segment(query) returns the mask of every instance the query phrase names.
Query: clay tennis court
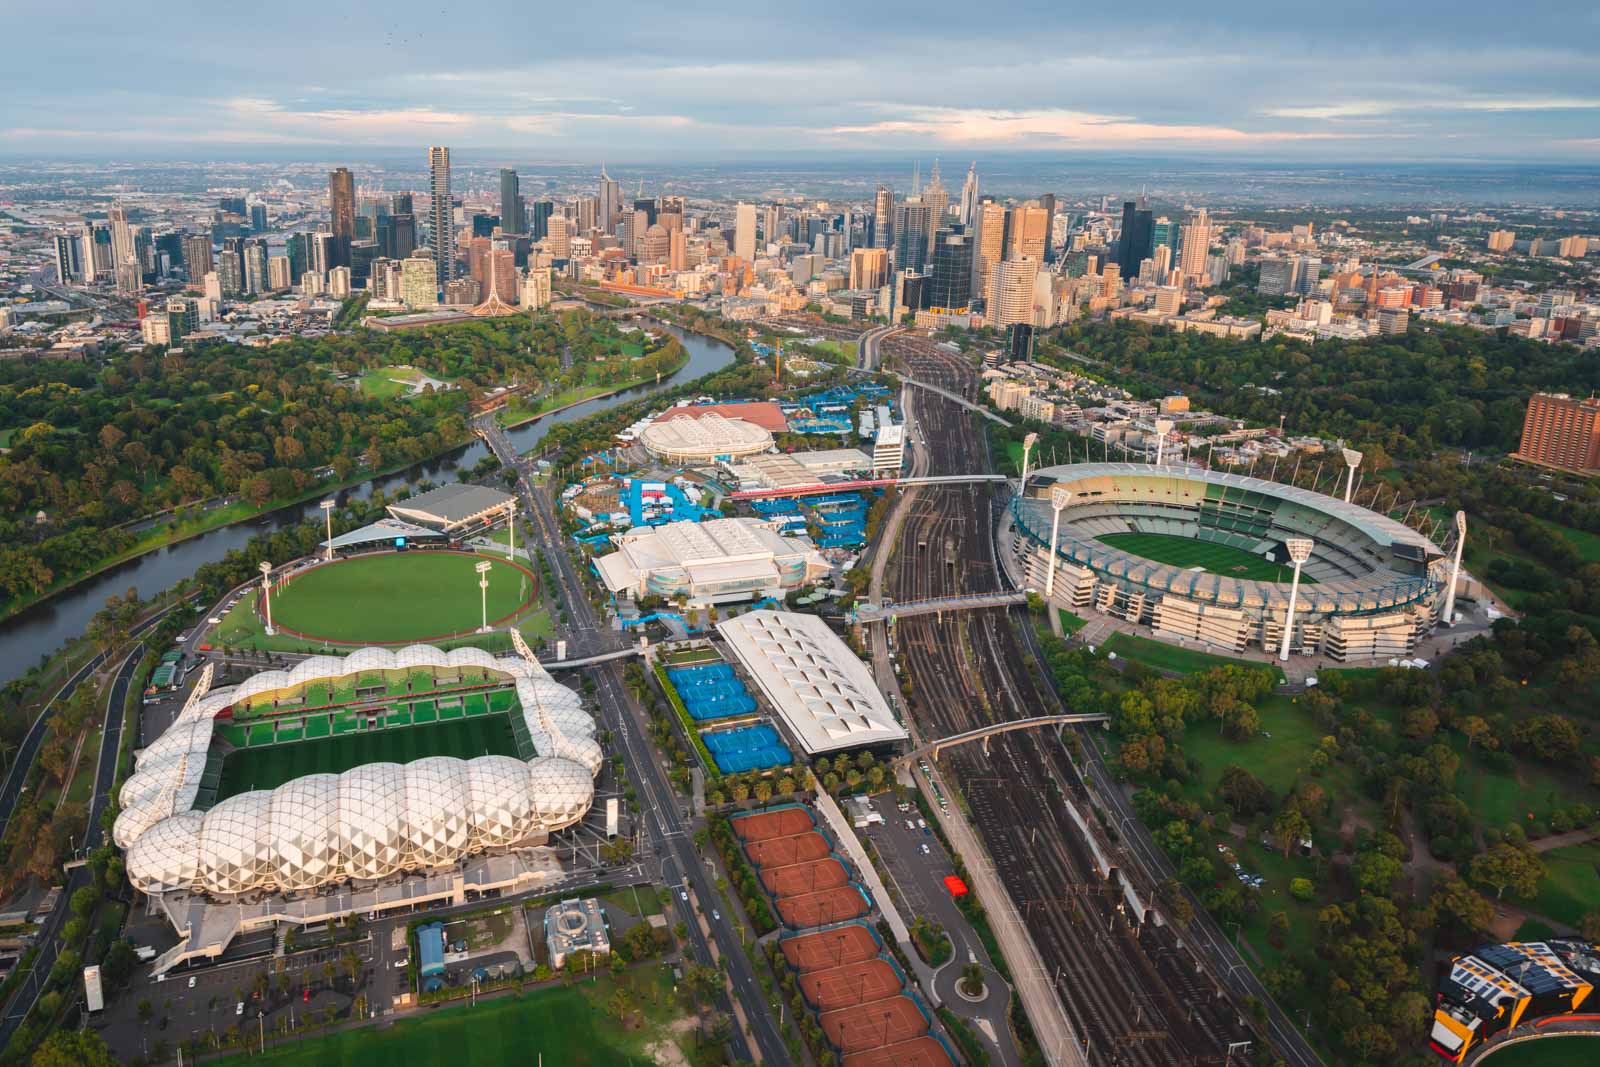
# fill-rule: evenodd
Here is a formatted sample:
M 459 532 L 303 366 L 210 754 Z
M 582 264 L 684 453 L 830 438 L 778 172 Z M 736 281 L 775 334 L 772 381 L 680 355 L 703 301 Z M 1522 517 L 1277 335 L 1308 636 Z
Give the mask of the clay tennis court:
M 786 808 L 775 811 L 763 812 L 734 818 L 729 821 L 736 834 L 744 841 L 757 841 L 800 834 L 814 829 L 814 824 L 808 812 L 800 808 Z
M 861 892 L 852 886 L 847 885 L 833 889 L 778 899 L 776 903 L 781 920 L 792 929 L 800 929 L 857 919 L 867 912 L 867 904 Z
M 845 1056 L 841 1067 L 954 1067 L 953 1061 L 943 1045 L 931 1036 L 922 1036 L 911 1040 Z
M 846 1055 L 878 1048 L 882 1045 L 903 1043 L 927 1034 L 928 1021 L 910 997 L 900 996 L 823 1013 L 819 1020 L 830 1043 Z
M 847 871 L 838 860 L 830 857 L 826 859 L 774 868 L 762 866 L 759 877 L 767 891 L 780 899 L 808 894 L 845 885 L 849 880 Z
M 792 836 L 773 838 L 746 843 L 745 850 L 751 862 L 759 866 L 775 867 L 826 858 L 832 852 L 827 839 L 815 831 Z
M 885 999 L 903 992 L 902 979 L 896 970 L 884 959 L 874 959 L 824 970 L 804 973 L 800 976 L 800 985 L 807 1001 L 819 1010 L 824 1012 Z
M 801 972 L 825 970 L 843 965 L 862 962 L 876 958 L 881 950 L 872 932 L 860 925 L 852 924 L 832 930 L 803 935 L 783 940 L 780 945 L 790 966 Z

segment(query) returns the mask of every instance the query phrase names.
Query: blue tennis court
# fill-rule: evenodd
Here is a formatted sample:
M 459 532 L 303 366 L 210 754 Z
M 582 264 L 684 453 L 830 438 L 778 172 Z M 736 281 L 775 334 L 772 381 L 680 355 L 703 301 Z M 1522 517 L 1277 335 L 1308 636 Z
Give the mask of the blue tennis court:
M 752 726 L 702 735 L 702 739 L 720 770 L 728 774 L 788 765 L 793 761 L 792 753 L 781 741 L 778 733 L 771 725 L 761 724 Z
M 668 678 L 679 694 L 691 717 L 697 722 L 753 713 L 758 705 L 734 674 L 731 666 L 724 662 L 688 667 L 671 668 L 667 672 Z

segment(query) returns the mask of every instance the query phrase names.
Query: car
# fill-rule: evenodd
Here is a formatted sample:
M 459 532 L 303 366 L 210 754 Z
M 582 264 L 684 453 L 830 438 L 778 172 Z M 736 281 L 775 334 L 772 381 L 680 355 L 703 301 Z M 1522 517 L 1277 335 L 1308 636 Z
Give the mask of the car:
M 680 889 L 680 901 L 687 902 L 689 898 L 686 890 Z
M 720 921 L 720 913 L 718 910 L 714 909 L 712 913 L 712 917 L 714 921 Z
M 311 991 L 309 987 L 303 990 L 303 1003 L 309 1003 L 311 996 Z
M 196 984 L 196 976 L 190 976 L 188 980 L 187 987 L 191 989 L 195 988 Z
M 1224 843 L 1219 842 L 1216 846 L 1216 849 L 1219 854 L 1227 854 L 1228 850 L 1228 846 Z
M 927 829 L 927 825 L 925 820 L 921 818 L 917 818 L 917 824 L 918 828 L 923 829 Z
M 922 832 L 923 832 L 925 836 L 931 836 L 931 828 L 924 827 Z
M 915 825 L 913 821 L 908 818 L 905 822 L 906 827 L 908 831 L 915 831 Z
M 236 1003 L 235 1015 L 238 1016 L 242 1015 L 244 1010 L 245 1005 L 243 1001 L 240 1001 Z
M 184 631 L 178 635 L 177 641 L 180 643 L 187 642 L 191 636 L 192 631 Z
M 924 843 L 920 845 L 920 852 L 925 856 L 930 855 L 930 845 Z

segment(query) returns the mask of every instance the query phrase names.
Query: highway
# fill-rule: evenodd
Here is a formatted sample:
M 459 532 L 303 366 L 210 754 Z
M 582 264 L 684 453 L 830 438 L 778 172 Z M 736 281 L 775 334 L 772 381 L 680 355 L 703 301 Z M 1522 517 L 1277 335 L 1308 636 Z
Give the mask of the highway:
M 789 1064 L 789 1055 L 772 1019 L 752 966 L 729 917 L 710 918 L 722 908 L 704 862 L 698 857 L 688 825 L 687 799 L 673 794 L 662 759 L 648 743 L 648 715 L 623 685 L 620 664 L 607 662 L 590 669 L 606 727 L 612 730 L 624 753 L 627 768 L 636 784 L 649 848 L 660 857 L 664 882 L 676 886 L 687 886 L 710 931 L 710 939 L 691 916 L 687 922 L 693 956 L 702 963 L 713 964 L 712 944 L 723 962 L 739 1011 L 724 998 L 722 1006 L 733 1018 L 746 1018 L 758 1049 L 751 1051 L 742 1028 L 736 1026 L 731 1043 L 738 1058 L 770 1064 Z M 540 541 L 570 619 L 567 636 L 570 656 L 583 657 L 619 650 L 627 641 L 600 623 L 564 546 L 549 489 L 535 489 L 527 477 L 526 462 L 516 455 L 496 428 L 479 422 L 491 447 L 504 463 L 509 459 L 519 474 L 517 487 L 530 520 L 530 533 Z
M 1064 748 L 1031 731 L 993 737 L 987 756 L 978 745 L 951 750 L 940 762 L 947 780 L 956 781 L 970 808 L 970 820 L 997 874 L 1006 887 L 1068 1018 L 1079 1049 L 1045 1048 L 1052 1061 L 1142 1065 L 1224 1062 L 1230 1043 L 1248 1038 L 1230 1006 L 1217 998 L 1213 981 L 1197 970 L 1171 927 L 1148 924 L 1130 913 L 1118 876 L 1102 877 L 1088 843 L 1062 801 L 1088 811 L 1089 796 Z M 1063 712 L 1052 687 L 1041 685 L 1034 652 L 1018 635 L 1031 624 L 1015 611 L 988 611 L 910 618 L 896 624 L 893 649 L 909 679 L 913 724 L 922 737 L 941 737 L 1012 719 Z M 988 485 L 919 488 L 906 502 L 892 556 L 877 565 L 883 569 L 883 596 L 908 601 L 1003 591 L 993 540 L 998 501 Z M 966 359 L 919 338 L 890 338 L 882 348 L 917 378 L 939 388 L 905 393 L 923 444 L 916 462 L 936 474 L 980 472 L 991 468 L 986 437 L 977 433 L 969 410 L 944 395 L 971 398 L 977 375 Z M 1151 886 L 1137 887 L 1147 900 Z

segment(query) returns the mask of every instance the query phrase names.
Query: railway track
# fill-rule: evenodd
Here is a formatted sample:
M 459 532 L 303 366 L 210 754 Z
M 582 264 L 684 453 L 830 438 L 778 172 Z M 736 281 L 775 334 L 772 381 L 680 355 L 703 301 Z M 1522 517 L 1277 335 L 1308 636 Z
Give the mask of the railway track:
M 1060 801 L 1068 797 L 1085 813 L 1088 794 L 1064 748 L 1048 735 L 997 735 L 986 751 L 975 746 L 950 750 L 942 759 L 947 778 L 959 784 L 992 861 L 1024 920 L 1090 1063 L 1144 1067 L 1225 1062 L 1229 1043 L 1246 1037 L 1233 1011 L 1171 931 L 1131 914 L 1116 875 L 1103 879 L 1086 841 Z M 922 735 L 943 736 L 995 722 L 1059 710 L 1055 692 L 1042 684 L 1037 668 L 1014 627 L 1027 624 L 1016 612 L 986 611 L 908 618 L 897 624 L 896 647 L 912 687 L 910 708 Z M 886 593 L 901 601 L 1003 589 L 994 554 L 995 501 L 989 485 L 922 487 L 911 500 L 886 577 Z M 919 435 L 925 446 L 929 474 L 979 473 L 991 469 L 986 437 L 976 432 L 970 412 L 936 395 L 923 393 L 913 399 Z M 916 376 L 971 400 L 976 393 L 976 374 L 964 358 L 923 339 L 899 336 L 884 341 L 885 354 Z

